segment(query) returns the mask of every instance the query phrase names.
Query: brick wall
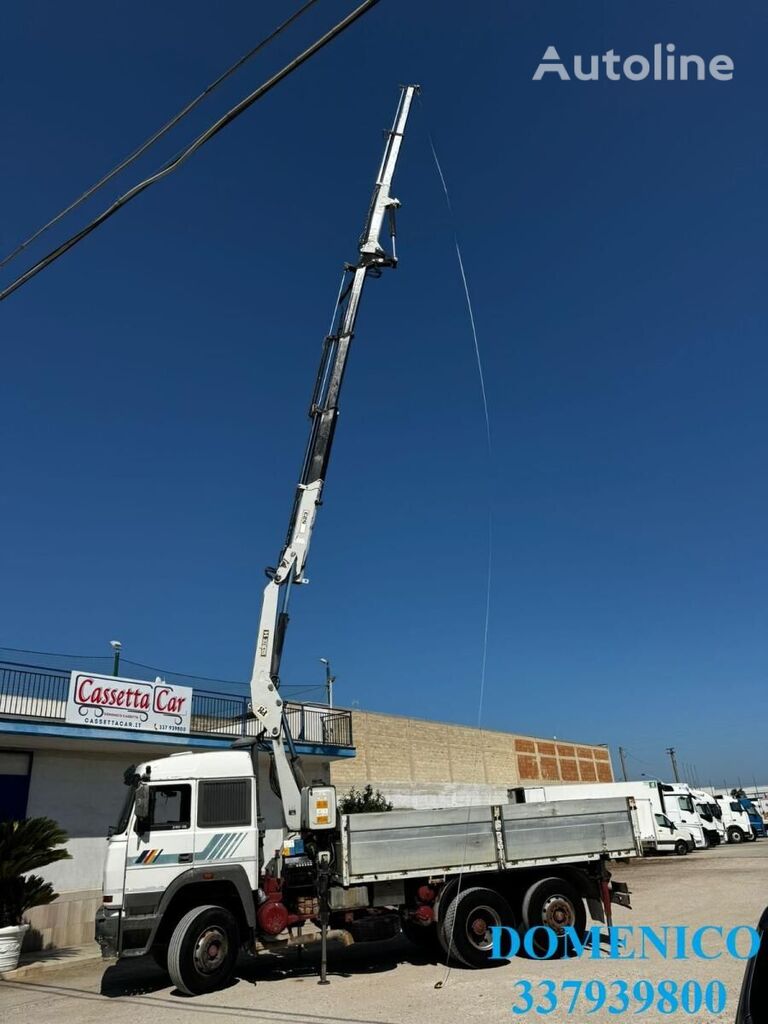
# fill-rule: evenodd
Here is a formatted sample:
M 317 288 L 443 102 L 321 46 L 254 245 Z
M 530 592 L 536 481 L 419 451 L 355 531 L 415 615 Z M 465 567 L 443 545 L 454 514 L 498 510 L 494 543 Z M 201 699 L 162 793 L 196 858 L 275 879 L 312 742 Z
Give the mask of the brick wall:
M 506 799 L 506 790 L 517 786 L 588 781 L 614 781 L 610 752 L 606 747 L 557 741 L 369 712 L 353 711 L 353 735 L 357 757 L 332 763 L 332 781 L 340 792 L 369 783 L 379 789 L 399 806 L 428 806 L 431 796 L 443 806 L 449 793 L 465 794 L 468 802 Z

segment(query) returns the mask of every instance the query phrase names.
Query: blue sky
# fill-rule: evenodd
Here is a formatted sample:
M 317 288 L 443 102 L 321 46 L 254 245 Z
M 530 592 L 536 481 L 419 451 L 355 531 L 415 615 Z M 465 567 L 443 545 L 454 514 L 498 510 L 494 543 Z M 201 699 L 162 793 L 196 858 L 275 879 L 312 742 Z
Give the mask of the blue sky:
M 662 749 L 672 743 L 704 782 L 759 773 L 766 699 L 766 393 L 764 43 L 768 12 L 754 0 L 726 8 L 711 1 L 642 4 L 497 2 L 484 5 L 383 0 L 373 12 L 185 165 L 0 307 L 4 347 L 0 384 L 2 644 L 43 650 L 103 653 L 114 636 L 136 660 L 227 679 L 248 678 L 263 578 L 283 538 L 306 429 L 306 407 L 343 260 L 352 259 L 399 82 L 421 81 L 425 102 L 414 113 L 397 175 L 400 269 L 368 287 L 348 374 L 337 441 L 304 589 L 294 596 L 284 667 L 285 683 L 320 682 L 319 656 L 332 657 L 339 703 L 470 724 L 477 720 L 484 609 L 488 499 L 494 510 L 493 578 L 484 725 L 626 746 L 633 775 L 669 773 Z M 4 12 L 1 247 L 6 251 L 124 155 L 291 9 L 286 2 L 227 4 L 222 17 L 200 2 L 60 5 L 36 0 Z M 675 42 L 679 51 L 733 56 L 732 82 L 532 82 L 533 70 L 549 44 L 561 53 L 651 53 L 654 42 Z M 348 8 L 325 0 L 296 29 L 235 77 L 158 152 L 120 179 L 124 187 L 152 169 Z M 445 206 L 425 139 L 432 129 L 452 194 L 485 365 L 494 449 L 489 465 L 477 372 Z

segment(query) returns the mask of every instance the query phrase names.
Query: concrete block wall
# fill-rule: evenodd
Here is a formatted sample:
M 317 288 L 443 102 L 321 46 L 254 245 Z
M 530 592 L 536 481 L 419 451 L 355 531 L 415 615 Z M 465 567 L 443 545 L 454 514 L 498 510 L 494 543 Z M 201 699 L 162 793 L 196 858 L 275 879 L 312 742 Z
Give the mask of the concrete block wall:
M 370 712 L 353 711 L 353 736 L 357 757 L 331 764 L 331 777 L 340 794 L 370 783 L 398 807 L 432 807 L 507 801 L 507 790 L 515 787 L 586 781 L 612 782 L 614 778 L 610 754 L 605 746 L 567 742 Z

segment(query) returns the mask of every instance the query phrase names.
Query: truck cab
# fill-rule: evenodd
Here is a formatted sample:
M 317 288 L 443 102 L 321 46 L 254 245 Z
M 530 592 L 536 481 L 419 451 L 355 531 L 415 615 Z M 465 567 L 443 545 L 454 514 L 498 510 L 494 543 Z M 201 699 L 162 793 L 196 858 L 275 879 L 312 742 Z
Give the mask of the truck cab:
M 104 952 L 114 955 L 137 956 L 152 951 L 163 966 L 170 936 L 159 927 L 164 918 L 167 923 L 195 902 L 222 904 L 227 907 L 252 905 L 259 875 L 259 809 L 251 760 L 247 751 L 228 750 L 194 754 L 182 753 L 140 765 L 128 780 L 126 799 L 116 826 L 109 837 L 104 872 L 102 909 L 97 918 L 96 934 Z
M 691 794 L 694 800 L 695 807 L 701 818 L 705 828 L 716 831 L 718 836 L 717 844 L 729 842 L 729 838 L 726 827 L 722 819 L 723 813 L 718 803 L 712 795 L 702 790 L 690 789 Z
M 721 819 L 726 830 L 727 838 L 729 843 L 738 843 L 756 838 L 749 813 L 742 807 L 740 801 L 729 795 L 716 794 L 715 799 L 721 811 Z
M 677 825 L 696 825 L 702 828 L 707 847 L 719 845 L 724 834 L 723 826 L 708 807 L 700 801 L 696 801 L 689 786 L 683 783 L 661 783 L 660 790 L 664 804 L 664 810 L 668 817 Z
M 765 821 L 755 805 L 750 798 L 745 796 L 738 799 L 740 806 L 748 815 L 751 828 L 755 838 L 763 838 L 767 835 Z

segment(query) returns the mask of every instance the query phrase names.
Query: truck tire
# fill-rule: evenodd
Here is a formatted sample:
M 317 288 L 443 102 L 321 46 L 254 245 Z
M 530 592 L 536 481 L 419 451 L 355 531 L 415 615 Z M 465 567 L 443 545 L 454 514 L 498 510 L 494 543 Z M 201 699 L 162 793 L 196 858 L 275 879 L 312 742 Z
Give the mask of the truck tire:
M 459 892 L 448 906 L 442 925 L 442 944 L 451 957 L 469 967 L 478 968 L 497 964 L 497 961 L 491 961 L 492 943 L 490 928 L 502 926 L 515 927 L 513 912 L 507 900 L 494 890 L 478 887 L 474 887 Z
M 679 839 L 675 844 L 674 851 L 676 855 L 681 856 L 687 855 L 689 851 L 688 845 L 685 840 Z
M 532 884 L 525 894 L 522 905 L 522 931 L 521 938 L 525 939 L 525 933 L 531 929 L 544 926 L 555 932 L 560 937 L 555 950 L 550 953 L 549 948 L 550 944 L 544 937 L 535 935 L 530 939 L 536 958 L 560 959 L 573 953 L 571 945 L 563 934 L 564 928 L 570 925 L 582 940 L 586 933 L 586 912 L 583 899 L 573 884 L 559 877 L 547 877 Z
M 727 837 L 729 843 L 736 844 L 741 843 L 745 838 L 741 829 L 735 826 L 731 826 L 728 830 Z
M 196 995 L 213 991 L 225 985 L 231 978 L 238 955 L 240 944 L 239 928 L 235 918 L 228 910 L 219 906 L 208 905 L 194 908 L 181 918 L 173 932 L 168 950 L 168 971 L 172 981 L 178 990 L 187 995 Z
M 439 944 L 447 959 L 449 955 L 448 943 L 445 938 L 443 925 L 448 907 L 452 903 L 459 888 L 459 878 L 454 878 L 449 880 L 443 888 L 438 898 L 435 910 L 436 916 L 436 932 Z

